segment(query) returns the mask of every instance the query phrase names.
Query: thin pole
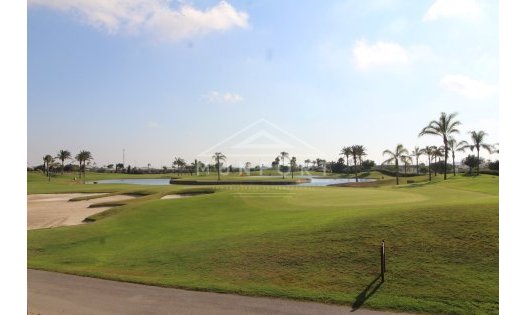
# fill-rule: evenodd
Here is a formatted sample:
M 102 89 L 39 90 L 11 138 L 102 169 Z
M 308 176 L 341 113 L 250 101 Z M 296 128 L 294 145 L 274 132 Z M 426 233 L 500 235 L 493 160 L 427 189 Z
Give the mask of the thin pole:
M 381 281 L 384 282 L 385 278 L 384 279 L 384 274 L 386 270 L 385 269 L 385 244 L 384 240 L 382 240 L 381 249 L 380 247 L 381 261 Z

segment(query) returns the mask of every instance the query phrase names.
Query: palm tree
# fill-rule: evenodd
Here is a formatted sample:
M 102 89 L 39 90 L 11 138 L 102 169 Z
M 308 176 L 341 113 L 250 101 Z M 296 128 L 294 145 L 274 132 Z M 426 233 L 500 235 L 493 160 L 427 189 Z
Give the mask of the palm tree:
M 355 145 L 359 161 L 360 168 L 362 165 L 363 159 L 363 155 L 364 156 L 368 155 L 365 152 L 366 150 L 364 146 L 362 145 Z
M 50 166 L 52 162 L 53 164 L 54 158 L 50 155 L 48 154 L 43 157 L 44 165 L 44 169 L 45 173 L 48 178 L 48 181 L 50 181 Z
M 296 157 L 292 157 L 290 160 L 290 166 L 291 170 L 292 178 L 294 178 L 294 169 L 297 165 L 297 162 Z
M 60 160 L 61 162 L 61 175 L 63 175 L 64 171 L 64 161 L 71 158 L 71 154 L 69 151 L 65 150 L 60 150 L 56 158 Z
M 456 176 L 455 156 L 455 152 L 463 152 L 465 151 L 465 147 L 469 144 L 465 141 L 463 141 L 457 142 L 457 140 L 451 137 L 448 142 L 448 144 L 451 150 L 452 155 L 452 159 L 454 176 Z
M 431 181 L 431 159 L 433 158 L 435 149 L 433 146 L 426 146 L 425 148 L 421 149 L 423 154 L 426 154 L 428 157 L 428 167 L 429 181 Z
M 417 146 L 415 146 L 413 151 L 411 153 L 412 156 L 415 156 L 416 162 L 416 174 L 419 175 L 419 157 L 420 155 L 424 154 L 423 149 L 422 149 Z
M 399 160 L 408 155 L 409 154 L 406 148 L 404 148 L 402 144 L 398 144 L 394 152 L 389 150 L 387 150 L 383 151 L 383 156 L 388 155 L 389 158 L 382 163 L 383 164 L 389 164 L 393 162 L 394 161 L 395 162 L 396 172 L 396 183 L 398 186 L 399 182 Z
M 310 159 L 307 159 L 304 161 L 306 166 L 308 172 L 309 165 L 311 161 Z
M 89 151 L 81 150 L 75 157 L 75 158 L 79 163 L 79 177 L 81 177 L 83 173 L 84 175 L 84 180 L 85 178 L 85 174 L 86 162 L 93 159 L 93 158 L 90 152 Z
M 352 156 L 354 164 L 355 175 L 355 179 L 357 183 L 358 181 L 358 176 L 357 161 L 360 159 L 361 155 L 364 155 L 364 147 L 361 145 L 354 145 L 350 147 L 350 153 Z
M 443 152 L 443 148 L 442 146 L 440 147 L 432 146 L 433 150 L 434 168 L 434 176 L 437 176 L 437 159 L 438 159 L 443 156 L 444 156 Z
M 487 133 L 481 130 L 482 131 L 470 131 L 469 133 L 472 141 L 472 145 L 467 143 L 461 147 L 464 149 L 469 148 L 472 152 L 475 148 L 477 152 L 477 160 L 481 161 L 480 160 L 480 155 L 479 157 L 480 149 L 482 148 L 488 151 L 490 154 L 494 152 L 494 146 L 486 143 L 484 142 L 484 138 L 488 135 Z M 479 165 L 477 165 L 477 174 L 479 174 Z
M 226 160 L 226 156 L 220 152 L 216 152 L 212 157 L 216 163 L 217 172 L 218 178 L 218 182 L 220 179 L 220 169 L 221 161 L 225 161 Z
M 193 160 L 195 161 L 190 164 L 191 167 L 194 171 L 196 175 L 197 176 L 198 176 L 199 168 L 202 163 L 203 162 L 201 162 L 196 159 Z
M 288 158 L 289 156 L 290 155 L 286 152 L 280 152 L 280 156 L 282 163 L 283 167 L 285 167 L 285 158 Z M 283 174 L 283 179 L 285 178 L 285 174 L 283 171 L 282 176 Z
M 448 179 L 447 178 L 447 166 L 448 152 L 449 148 L 448 145 L 448 141 L 451 135 L 455 133 L 459 133 L 457 127 L 461 124 L 459 120 L 454 120 L 458 113 L 447 114 L 442 112 L 438 120 L 434 120 L 430 122 L 427 126 L 423 128 L 419 135 L 419 136 L 428 135 L 433 135 L 440 136 L 442 139 L 444 147 L 444 180 Z
M 352 155 L 352 151 L 351 147 L 347 146 L 348 147 L 343 147 L 340 153 L 340 155 L 342 155 L 346 156 L 347 174 L 348 175 L 350 174 L 349 161 L 349 156 Z
M 175 174 L 175 169 L 177 166 L 177 172 L 180 177 L 180 161 L 183 160 L 179 157 L 175 157 L 173 162 L 172 164 L 174 168 L 174 172 Z
M 186 166 L 186 161 L 184 159 L 180 158 L 176 158 L 174 162 L 175 166 L 176 165 L 178 169 L 178 174 L 180 177 L 181 173 L 181 168 L 185 166 Z

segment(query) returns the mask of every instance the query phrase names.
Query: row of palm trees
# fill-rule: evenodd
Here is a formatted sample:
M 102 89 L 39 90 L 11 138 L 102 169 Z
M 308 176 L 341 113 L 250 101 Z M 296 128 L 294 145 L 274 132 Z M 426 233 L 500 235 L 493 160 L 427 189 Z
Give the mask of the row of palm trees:
M 347 172 L 348 176 L 350 173 L 349 162 L 349 158 L 351 155 L 354 163 L 354 167 L 355 175 L 356 182 L 358 182 L 358 174 L 357 161 L 361 165 L 363 161 L 363 157 L 368 154 L 365 153 L 366 149 L 363 145 L 354 145 L 350 146 L 344 146 L 340 152 L 340 155 L 344 155 L 346 158 Z
M 64 171 L 65 160 L 72 160 L 72 154 L 67 150 L 60 150 L 55 158 L 49 154 L 48 154 L 43 157 L 44 165 L 44 170 L 49 181 L 51 176 L 50 171 L 55 161 L 55 159 L 61 161 L 60 169 L 62 175 Z M 93 159 L 93 157 L 90 151 L 82 150 L 73 158 L 79 162 L 79 178 L 84 174 L 85 179 L 85 173 L 86 163 Z
M 415 147 L 411 154 L 402 144 L 398 144 L 393 151 L 387 150 L 383 151 L 383 155 L 388 157 L 382 164 L 394 164 L 396 168 L 396 183 L 399 184 L 398 172 L 400 163 L 403 163 L 406 174 L 407 172 L 407 166 L 412 163 L 412 157 L 416 157 L 417 173 L 419 175 L 419 159 L 421 155 L 426 155 L 428 159 L 429 180 L 431 180 L 431 160 L 436 164 L 438 159 L 444 158 L 443 163 L 444 170 L 443 175 L 445 181 L 447 178 L 447 163 L 450 152 L 454 166 L 455 164 L 455 152 L 465 152 L 465 149 L 476 150 L 477 154 L 477 160 L 480 160 L 480 149 L 488 150 L 489 153 L 498 152 L 495 146 L 485 142 L 487 133 L 483 131 L 470 131 L 471 144 L 466 141 L 457 141 L 452 135 L 461 133 L 458 128 L 461 124 L 460 121 L 456 120 L 457 113 L 447 114 L 442 112 L 438 120 L 433 120 L 419 132 L 418 136 L 430 135 L 439 136 L 443 144 L 442 146 L 427 146 L 423 148 Z M 349 158 L 352 157 L 356 181 L 358 181 L 358 165 L 362 165 L 363 157 L 367 155 L 364 145 L 352 145 L 341 148 L 340 155 L 346 156 L 347 174 L 350 175 Z M 50 178 L 50 169 L 56 159 L 61 160 L 61 173 L 63 174 L 65 161 L 72 158 L 72 154 L 66 150 L 60 150 L 55 158 L 48 154 L 43 157 L 45 173 Z M 82 150 L 75 156 L 75 160 L 79 162 L 79 176 L 85 175 L 86 163 L 93 159 L 90 151 Z M 280 152 L 279 156 L 275 159 L 278 165 L 281 160 L 281 165 L 285 168 L 285 160 L 289 159 L 290 170 L 294 178 L 294 170 L 297 165 L 297 161 L 296 157 L 289 158 L 289 153 L 285 152 Z M 215 161 L 218 180 L 220 180 L 220 170 L 221 162 L 226 160 L 226 156 L 222 152 L 217 152 L 211 157 Z M 173 168 L 177 167 L 180 175 L 182 169 L 186 167 L 186 162 L 183 158 L 176 157 L 173 163 Z M 196 169 L 196 175 L 199 167 L 202 163 L 196 160 L 191 166 Z M 307 166 L 311 163 L 322 163 L 325 161 L 317 159 L 317 161 L 305 160 Z M 456 170 L 453 166 L 453 175 L 456 176 Z M 477 165 L 477 172 L 479 172 L 479 165 Z M 283 172 L 283 178 L 286 176 Z
M 396 169 L 396 183 L 399 184 L 399 176 L 398 171 L 400 161 L 406 166 L 413 161 L 411 156 L 416 156 L 417 172 L 418 175 L 418 160 L 421 155 L 427 155 L 428 159 L 428 169 L 429 179 L 431 182 L 431 161 L 434 160 L 435 165 L 437 159 L 444 158 L 443 165 L 443 172 L 444 180 L 447 180 L 447 164 L 449 153 L 451 153 L 453 168 L 453 175 L 456 176 L 455 161 L 455 152 L 465 152 L 466 148 L 477 152 L 477 161 L 480 161 L 480 150 L 483 149 L 491 153 L 498 152 L 495 144 L 489 144 L 484 141 L 488 134 L 484 131 L 469 131 L 471 143 L 463 140 L 458 142 L 452 135 L 461 133 L 458 128 L 461 124 L 460 121 L 456 120 L 457 113 L 447 114 L 442 112 L 438 120 L 434 120 L 422 129 L 418 136 L 430 135 L 439 136 L 444 145 L 440 146 L 427 146 L 423 148 L 415 147 L 411 154 L 402 144 L 398 144 L 394 151 L 386 150 L 382 154 L 388 158 L 381 164 L 391 164 L 394 162 Z M 477 163 L 477 173 L 479 173 L 479 163 Z

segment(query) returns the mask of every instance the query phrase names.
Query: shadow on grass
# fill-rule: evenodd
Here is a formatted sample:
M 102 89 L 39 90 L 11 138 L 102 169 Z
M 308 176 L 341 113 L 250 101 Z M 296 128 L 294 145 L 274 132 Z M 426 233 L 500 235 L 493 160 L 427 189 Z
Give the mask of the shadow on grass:
M 358 310 L 367 300 L 369 298 L 379 289 L 383 282 L 381 281 L 381 277 L 379 274 L 356 298 L 355 302 L 352 304 L 352 308 L 351 312 Z

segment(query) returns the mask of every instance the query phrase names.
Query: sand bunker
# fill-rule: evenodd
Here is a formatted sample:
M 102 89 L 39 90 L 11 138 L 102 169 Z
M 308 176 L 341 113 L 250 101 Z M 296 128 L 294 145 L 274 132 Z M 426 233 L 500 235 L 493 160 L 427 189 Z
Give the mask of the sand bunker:
M 27 201 L 28 209 L 27 226 L 28 230 L 35 229 L 82 224 L 85 218 L 97 213 L 110 209 L 112 207 L 102 207 L 88 208 L 92 204 L 113 201 L 117 201 L 136 198 L 134 196 L 124 195 L 117 195 L 97 198 L 89 200 L 79 201 L 67 201 L 73 198 L 83 196 L 104 195 L 102 194 L 96 194 L 74 193 L 72 194 L 35 194 L 27 196 Z
M 177 199 L 182 198 L 189 197 L 188 195 L 173 194 L 167 195 L 166 195 L 160 198 L 163 199 Z

